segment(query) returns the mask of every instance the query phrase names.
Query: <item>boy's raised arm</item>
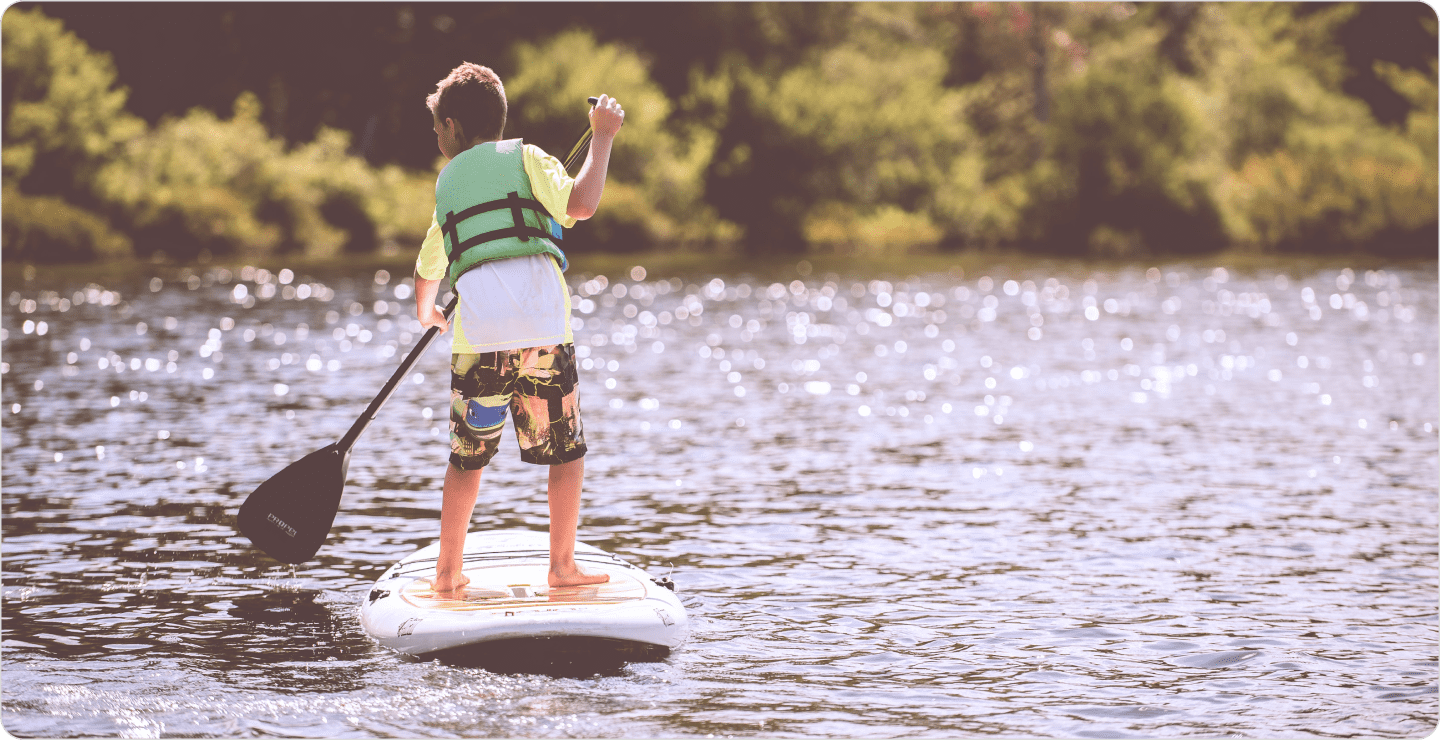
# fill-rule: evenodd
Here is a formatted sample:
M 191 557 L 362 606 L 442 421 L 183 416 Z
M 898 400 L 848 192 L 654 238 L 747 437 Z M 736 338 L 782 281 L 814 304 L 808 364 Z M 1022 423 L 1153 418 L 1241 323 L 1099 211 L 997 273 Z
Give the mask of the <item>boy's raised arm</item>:
M 613 141 L 623 123 L 624 112 L 619 103 L 607 95 L 601 95 L 598 102 L 591 110 L 589 115 L 593 132 L 590 148 L 570 195 L 567 205 L 567 215 L 578 220 L 588 219 L 597 211 L 603 191 Z

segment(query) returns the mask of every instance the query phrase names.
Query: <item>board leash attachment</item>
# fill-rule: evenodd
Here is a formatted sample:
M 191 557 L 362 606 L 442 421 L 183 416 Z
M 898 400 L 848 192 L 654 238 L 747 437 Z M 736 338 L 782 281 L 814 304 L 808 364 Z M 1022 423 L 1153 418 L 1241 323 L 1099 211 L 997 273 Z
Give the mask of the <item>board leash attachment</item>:
M 668 589 L 673 592 L 677 591 L 676 585 L 671 576 L 674 570 L 673 562 L 667 564 L 671 568 L 662 577 L 650 579 L 656 584 Z

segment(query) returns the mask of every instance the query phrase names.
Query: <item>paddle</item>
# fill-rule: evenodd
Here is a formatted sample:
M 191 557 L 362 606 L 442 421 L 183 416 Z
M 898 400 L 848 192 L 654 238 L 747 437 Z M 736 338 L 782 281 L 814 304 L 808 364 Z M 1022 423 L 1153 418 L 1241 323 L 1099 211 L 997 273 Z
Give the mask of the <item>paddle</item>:
M 593 135 L 593 129 L 588 127 L 587 128 L 570 152 L 563 164 L 567 171 L 573 164 L 584 152 L 590 143 Z M 589 97 L 587 100 L 588 104 L 593 107 L 598 104 L 599 100 L 597 97 Z
M 352 447 L 440 331 L 439 327 L 431 327 L 424 334 L 377 396 L 341 439 L 296 461 L 260 485 L 242 504 L 237 517 L 238 530 L 256 547 L 278 561 L 290 564 L 303 563 L 313 558 L 326 539 L 338 510 Z M 563 164 L 568 171 L 590 142 L 592 130 L 588 128 Z M 448 322 L 455 310 L 459 299 L 455 295 L 442 311 Z M 592 97 L 587 100 L 592 107 L 599 101 Z

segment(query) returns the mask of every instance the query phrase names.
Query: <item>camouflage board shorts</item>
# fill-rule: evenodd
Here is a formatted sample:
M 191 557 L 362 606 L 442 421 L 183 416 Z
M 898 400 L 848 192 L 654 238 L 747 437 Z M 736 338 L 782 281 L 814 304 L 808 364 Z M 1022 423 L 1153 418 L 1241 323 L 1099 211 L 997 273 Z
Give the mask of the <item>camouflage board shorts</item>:
M 450 422 L 451 464 L 463 470 L 477 470 L 487 465 L 496 453 L 508 411 L 512 415 L 523 462 L 552 466 L 582 458 L 587 452 L 580 417 L 577 386 L 578 378 L 573 344 L 566 344 L 473 354 L 453 354 Z

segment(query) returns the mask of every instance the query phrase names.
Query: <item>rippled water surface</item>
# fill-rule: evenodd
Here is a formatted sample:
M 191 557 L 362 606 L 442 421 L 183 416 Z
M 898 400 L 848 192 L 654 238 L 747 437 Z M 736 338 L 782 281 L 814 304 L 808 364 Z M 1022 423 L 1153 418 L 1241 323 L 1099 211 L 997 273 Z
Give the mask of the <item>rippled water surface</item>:
M 17 736 L 980 736 L 1427 736 L 1437 724 L 1437 284 L 1434 264 L 1375 271 L 1274 265 L 1244 270 L 1180 263 L 1109 270 L 1067 264 L 914 274 L 830 273 L 801 264 L 730 274 L 571 271 L 589 458 L 581 539 L 675 578 L 692 620 L 692 637 L 666 660 L 583 679 L 510 674 L 406 660 L 377 646 L 359 629 L 358 600 L 393 561 L 434 540 L 447 450 L 448 347 L 434 346 L 356 447 L 333 536 L 315 561 L 291 570 L 252 550 L 232 526 L 240 501 L 273 472 L 342 435 L 418 337 L 408 281 L 368 271 L 171 270 L 105 284 L 5 273 L 3 320 L 3 725 Z M 474 528 L 545 528 L 544 475 L 507 444 L 483 483 Z

